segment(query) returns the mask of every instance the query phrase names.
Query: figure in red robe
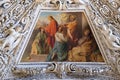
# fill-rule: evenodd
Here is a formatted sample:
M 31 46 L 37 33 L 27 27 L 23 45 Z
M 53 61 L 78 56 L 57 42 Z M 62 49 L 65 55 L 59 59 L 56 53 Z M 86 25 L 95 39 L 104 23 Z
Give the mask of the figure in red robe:
M 46 28 L 45 26 L 45 31 L 47 34 L 47 40 L 46 38 L 48 46 L 51 46 L 49 47 L 53 48 L 55 41 L 55 33 L 56 33 L 58 28 L 58 24 L 56 20 L 51 16 L 48 16 L 48 18 L 50 21 L 50 22 Z

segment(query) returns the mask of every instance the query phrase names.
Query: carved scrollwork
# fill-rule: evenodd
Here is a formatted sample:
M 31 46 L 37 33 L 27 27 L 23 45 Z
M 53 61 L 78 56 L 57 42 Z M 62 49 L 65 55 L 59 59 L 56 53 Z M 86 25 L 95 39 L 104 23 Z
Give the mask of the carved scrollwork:
M 109 3 L 113 8 L 118 10 L 119 13 L 120 11 L 119 12 L 120 7 L 119 4 L 120 6 L 119 2 L 120 2 L 119 0 L 108 0 Z
M 79 75 L 84 76 L 82 75 L 86 76 L 90 76 L 102 74 L 105 75 L 102 73 L 106 72 L 111 71 L 111 69 L 107 67 L 103 66 L 105 67 L 97 67 L 97 66 L 92 68 L 87 66 L 88 65 L 84 66 L 81 66 L 77 64 L 66 64 L 65 72 L 69 75 L 77 75 L 81 76 Z M 91 63 L 91 65 L 92 65 L 92 64 Z
M 55 73 L 57 77 L 58 76 L 60 78 L 62 78 L 62 74 L 64 69 L 64 67 L 62 67 L 63 65 L 57 63 L 43 64 L 41 64 L 45 66 L 46 67 L 41 67 L 39 64 L 38 62 L 37 66 L 30 66 L 33 64 L 26 66 L 19 67 L 22 65 L 18 66 L 16 66 L 12 68 L 12 70 L 13 74 L 17 76 L 18 77 L 19 76 L 20 77 L 31 76 L 39 74 L 43 74 L 46 73 L 44 74 L 51 73 Z M 28 68 L 28 66 L 29 66 L 29 67 Z M 19 75 L 18 76 L 18 74 L 19 74 Z
M 0 53 L 0 73 L 1 71 L 0 75 L 1 77 L 0 78 L 3 78 L 5 73 L 6 73 L 6 69 L 10 63 L 10 58 L 12 58 L 8 55 L 3 53 Z
M 26 68 L 23 68 L 19 67 L 21 68 L 17 67 L 13 67 L 12 70 L 13 74 L 18 77 L 18 76 L 21 77 L 31 76 L 36 75 L 41 73 L 42 71 L 41 70 L 43 69 L 36 67 L 38 68 L 32 67 L 27 68 L 29 67 Z
M 120 14 L 119 14 L 115 16 L 115 18 L 120 24 Z
M 96 66 L 95 63 L 93 67 L 92 63 L 89 63 L 89 66 L 84 64 L 84 63 L 81 65 L 80 65 L 76 63 L 77 64 L 73 63 L 75 64 L 66 64 L 66 67 L 68 68 L 65 68 L 68 76 L 76 75 L 79 76 L 84 76 L 88 77 L 92 76 L 90 77 L 95 76 L 99 76 L 99 75 L 103 76 L 107 74 L 107 76 L 113 75 L 111 76 L 111 80 L 112 79 L 114 75 L 114 74 L 111 73 L 113 72 L 112 68 L 104 65 L 100 66 L 97 64 Z M 120 78 L 118 76 L 117 75 L 116 79 Z
M 10 2 L 10 0 L 5 0 L 3 1 L 4 0 L 0 1 L 0 6 L 4 5 L 3 6 L 5 9 L 6 7 L 5 8 L 6 4 Z
M 66 8 L 69 8 L 67 9 L 72 8 L 79 8 L 80 4 L 80 3 L 73 0 L 66 0 L 65 2 Z
M 27 31 L 29 25 L 28 25 L 30 21 L 30 17 L 29 17 L 31 14 L 26 15 L 29 11 L 34 5 L 31 5 L 35 3 L 32 2 L 27 0 L 25 1 L 19 2 L 19 1 L 17 2 L 8 0 L 4 0 L 4 1 L 0 3 L 0 11 L 1 9 L 0 16 L 0 64 L 1 62 L 0 66 L 0 70 L 1 76 L 0 78 L 3 78 L 6 73 L 7 75 L 6 71 L 9 70 L 10 67 L 16 63 L 13 59 L 14 59 L 16 50 L 17 49 L 19 44 L 22 40 L 24 35 L 26 35 Z M 32 10 L 34 10 L 33 8 Z M 4 11 L 5 10 L 7 11 Z
M 85 64 L 85 63 L 78 64 L 76 63 L 52 63 L 48 64 L 50 63 L 46 64 L 39 63 L 35 64 L 34 63 L 34 67 L 33 64 L 21 64 L 14 67 L 12 69 L 13 72 L 16 77 L 23 78 L 24 79 L 23 77 L 29 76 L 30 77 L 37 75 L 46 74 L 46 77 L 49 76 L 48 79 L 53 79 L 51 75 L 50 77 L 50 73 L 52 73 L 56 74 L 59 78 L 66 79 L 66 77 L 74 76 L 79 76 L 77 77 L 82 78 L 82 76 L 85 76 L 91 78 L 89 77 L 95 76 L 99 76 L 99 75 L 103 77 L 104 77 L 106 74 L 108 78 L 109 75 L 109 78 L 114 79 L 114 78 L 113 74 L 114 75 L 112 68 L 106 65 L 102 64 L 103 65 L 99 64 L 101 65 L 97 64 L 95 66 L 95 62 L 94 64 L 90 63 Z M 41 76 L 37 77 L 39 76 L 31 78 L 32 79 L 45 79 Z M 115 79 L 118 79 L 119 78 L 118 75 Z M 77 78 L 73 78 L 71 77 L 71 79 L 75 79 Z M 17 79 L 19 78 L 15 78 Z
M 119 59 L 119 57 L 116 58 L 115 56 L 118 56 L 120 49 L 120 38 L 119 34 L 120 36 L 119 29 L 120 31 L 119 26 L 119 12 L 118 8 L 119 4 L 118 5 L 117 1 L 113 0 L 112 2 L 112 0 L 108 0 L 109 1 L 107 2 L 108 1 L 106 0 L 104 1 L 105 0 L 100 1 L 100 0 L 93 2 L 95 0 L 91 0 L 93 4 L 91 5 L 93 9 L 94 6 L 94 10 L 98 12 L 95 16 L 96 16 L 95 19 L 93 19 L 95 23 L 96 27 L 96 29 L 100 32 L 101 36 L 101 39 L 105 41 L 103 42 L 102 42 L 106 47 L 107 52 L 108 50 L 107 56 L 106 56 L 109 61 L 108 62 L 115 68 L 119 69 L 119 63 L 118 65 Z M 109 2 L 110 2 L 111 3 L 107 3 Z M 100 9 L 98 8 L 101 7 Z M 100 17 L 97 17 L 98 16 Z M 118 67 L 115 67 L 116 66 Z
M 72 0 L 46 0 L 39 2 L 41 1 L 34 0 L 36 1 L 30 0 L 18 0 L 20 1 L 12 0 L 14 1 L 8 0 L 3 0 L 5 1 L 0 1 L 0 73 L 1 79 L 3 78 L 7 71 L 13 67 L 12 70 L 13 74 L 16 75 L 20 74 L 20 76 L 31 76 L 39 74 L 55 73 L 59 78 L 63 78 L 66 76 L 76 75 L 81 76 L 79 75 L 90 76 L 97 76 L 95 75 L 109 76 L 113 75 L 112 71 L 116 72 L 118 74 L 117 72 L 120 72 L 120 55 L 119 57 L 120 49 L 120 21 L 120 13 L 119 15 L 120 9 L 119 5 L 119 0 L 115 1 L 115 0 L 78 0 L 80 1 Z M 20 66 L 16 64 L 20 61 L 19 60 L 22 55 L 23 48 L 22 45 L 25 44 L 24 41 L 31 33 L 27 33 L 33 30 L 30 25 L 31 25 L 35 18 L 37 5 L 40 5 L 40 9 L 43 10 L 61 10 L 82 9 L 84 4 L 84 6 L 89 10 L 89 21 L 93 23 L 92 24 L 94 27 L 94 29 L 98 38 L 98 41 L 100 45 L 103 55 L 105 58 L 106 62 L 112 66 L 113 67 L 102 66 L 101 68 L 99 64 L 95 65 L 87 63 L 86 64 L 63 63 L 48 63 L 44 64 L 40 63 L 40 65 L 29 67 L 27 67 L 23 66 L 28 64 L 25 64 L 19 67 Z M 15 67 L 12 66 L 15 65 Z
M 40 5 L 41 5 L 41 9 L 60 9 L 61 11 L 62 7 L 62 3 L 61 0 L 47 0 L 43 1 Z
M 112 11 L 111 11 L 107 5 L 103 5 L 100 9 L 100 11 L 105 17 L 109 17 L 113 15 Z
M 87 5 L 89 1 L 87 0 L 86 1 L 82 0 L 77 0 L 79 1 L 75 0 L 65 0 L 63 5 L 65 9 L 80 9 L 81 8 L 81 4 L 82 5 L 86 6 Z
M 114 1 L 112 1 L 111 4 L 114 8 L 118 8 L 118 3 Z
M 117 65 L 119 73 L 120 73 L 120 55 L 118 55 L 117 58 Z
M 45 72 L 50 73 L 48 72 L 53 73 L 54 73 L 60 78 L 62 78 L 62 74 L 64 69 L 63 65 L 64 66 L 61 62 L 61 64 L 55 63 L 51 63 L 53 64 L 50 64 L 47 68 Z

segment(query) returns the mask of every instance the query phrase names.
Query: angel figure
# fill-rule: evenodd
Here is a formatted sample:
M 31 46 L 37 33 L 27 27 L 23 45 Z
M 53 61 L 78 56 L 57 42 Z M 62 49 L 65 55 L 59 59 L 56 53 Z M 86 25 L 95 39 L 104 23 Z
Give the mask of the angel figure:
M 10 0 L 1 0 L 0 2 L 0 6 L 5 3 L 8 2 L 10 2 Z
M 7 30 L 9 33 L 7 37 L 6 35 L 6 39 L 5 37 L 4 41 L 2 41 L 2 45 L 1 50 L 8 51 L 6 52 L 12 51 L 15 47 L 16 49 L 16 47 L 19 43 L 21 41 L 22 37 L 25 33 L 26 32 L 22 33 L 21 34 L 22 28 L 20 27 L 14 27 L 16 28 L 11 28 Z

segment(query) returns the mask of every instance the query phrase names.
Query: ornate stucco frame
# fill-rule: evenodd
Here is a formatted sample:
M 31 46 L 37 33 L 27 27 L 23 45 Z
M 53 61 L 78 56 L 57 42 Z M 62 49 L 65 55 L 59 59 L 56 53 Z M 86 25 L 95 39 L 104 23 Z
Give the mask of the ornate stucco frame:
M 119 43 L 120 37 L 120 32 L 119 34 L 120 28 L 119 29 L 120 21 L 120 14 L 119 1 L 115 0 L 89 0 L 83 1 L 85 0 L 79 0 L 72 3 L 71 0 L 52 0 L 38 1 L 40 0 L 31 1 L 27 0 L 23 1 L 17 1 L 13 0 L 13 1 L 6 0 L 6 1 L 0 4 L 0 5 L 4 5 L 0 7 L 1 13 L 0 11 L 1 19 L 0 18 L 1 22 L 0 24 L 1 28 L 1 33 L 0 31 L 1 36 L 1 40 L 3 41 L 8 38 L 4 36 L 6 28 L 7 29 L 11 29 L 11 27 L 14 28 L 18 26 L 24 27 L 24 31 L 27 32 L 23 35 L 22 35 L 21 39 L 14 49 L 11 48 L 10 50 L 6 52 L 2 47 L 2 43 L 1 45 L 1 49 L 0 54 L 1 52 L 0 58 L 0 62 L 1 62 L 0 66 L 1 79 L 6 78 L 20 78 L 28 76 L 33 76 L 42 74 L 42 77 L 38 76 L 41 78 L 45 77 L 50 79 L 57 78 L 52 74 L 55 73 L 58 77 L 59 78 L 65 78 L 63 79 L 70 78 L 77 78 L 74 76 L 78 76 L 78 78 L 80 78 L 84 75 L 85 76 L 95 76 L 95 75 L 104 77 L 108 75 L 110 79 L 114 78 L 118 78 L 119 73 L 120 69 L 120 54 L 119 56 L 120 48 Z M 29 41 L 30 37 L 35 26 L 40 13 L 40 11 L 75 11 L 82 11 L 85 13 L 88 22 L 96 40 L 103 57 L 106 63 L 98 63 L 94 62 L 90 63 L 84 62 L 86 63 L 80 62 L 39 62 L 21 63 L 20 61 L 21 59 L 26 46 Z M 11 21 L 13 21 L 11 26 L 7 24 L 11 24 Z

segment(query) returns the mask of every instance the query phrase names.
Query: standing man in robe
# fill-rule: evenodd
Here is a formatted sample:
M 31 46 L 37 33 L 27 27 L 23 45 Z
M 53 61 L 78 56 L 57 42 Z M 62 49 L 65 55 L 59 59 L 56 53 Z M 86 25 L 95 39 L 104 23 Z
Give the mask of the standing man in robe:
M 48 20 L 51 22 L 48 24 L 49 25 L 44 28 L 44 29 L 47 35 L 47 39 L 46 40 L 49 47 L 53 48 L 54 47 L 55 39 L 55 33 L 56 33 L 58 29 L 58 25 L 57 21 L 52 17 L 54 16 L 48 16 Z

